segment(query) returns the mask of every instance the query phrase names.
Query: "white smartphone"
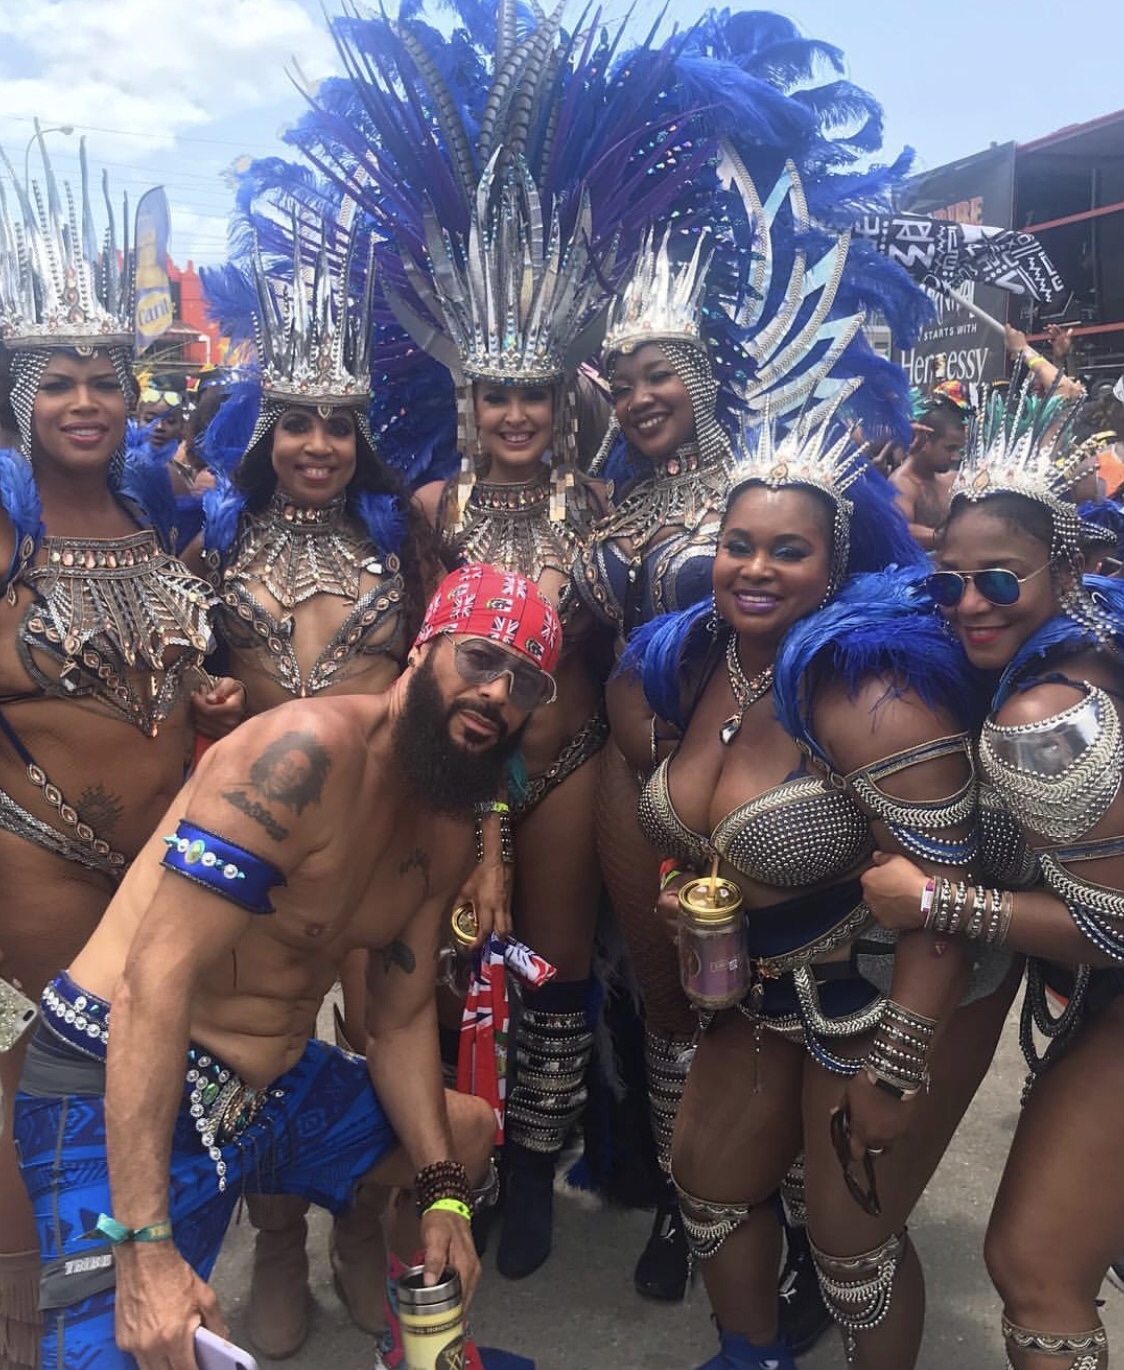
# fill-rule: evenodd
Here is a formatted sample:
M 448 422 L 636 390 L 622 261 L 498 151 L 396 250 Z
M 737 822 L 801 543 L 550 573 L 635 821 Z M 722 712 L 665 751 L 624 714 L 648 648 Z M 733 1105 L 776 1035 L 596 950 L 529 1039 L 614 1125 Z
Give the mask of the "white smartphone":
M 35 1004 L 13 985 L 0 976 L 0 1053 L 10 1050 L 36 1019 L 37 1011 Z
M 194 1333 L 194 1349 L 198 1370 L 258 1370 L 257 1363 L 251 1354 L 203 1327 L 199 1327 Z

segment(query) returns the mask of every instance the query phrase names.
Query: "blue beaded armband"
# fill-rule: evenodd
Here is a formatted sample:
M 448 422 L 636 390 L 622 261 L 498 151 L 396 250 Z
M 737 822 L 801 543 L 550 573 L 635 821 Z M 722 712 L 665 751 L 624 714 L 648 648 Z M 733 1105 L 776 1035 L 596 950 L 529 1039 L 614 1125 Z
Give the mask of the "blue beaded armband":
M 210 890 L 225 899 L 255 914 L 270 914 L 276 911 L 269 897 L 270 887 L 287 884 L 284 875 L 276 866 L 254 853 L 182 819 L 175 834 L 163 837 L 166 848 L 162 861 L 164 867 Z

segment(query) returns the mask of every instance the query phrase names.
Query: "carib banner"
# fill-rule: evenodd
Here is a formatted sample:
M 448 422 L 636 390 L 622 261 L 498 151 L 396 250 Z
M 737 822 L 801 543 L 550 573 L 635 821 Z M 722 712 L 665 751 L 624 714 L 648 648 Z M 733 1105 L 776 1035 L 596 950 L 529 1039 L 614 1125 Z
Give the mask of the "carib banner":
M 136 265 L 135 344 L 139 355 L 165 332 L 173 322 L 173 305 L 166 265 L 170 227 L 169 205 L 163 187 L 154 187 L 143 196 L 137 206 L 135 239 Z
M 1010 229 L 1013 211 L 1015 147 L 1013 141 L 909 179 L 902 198 L 909 213 L 965 225 L 985 225 Z M 912 385 L 928 391 L 936 377 L 937 357 L 944 357 L 944 376 L 971 384 L 1000 378 L 1007 373 L 1003 339 L 952 299 L 935 299 L 936 320 L 923 329 L 914 349 L 895 352 L 895 358 L 905 369 Z M 961 292 L 1001 323 L 1007 319 L 1008 293 L 994 285 L 973 282 L 961 287 Z

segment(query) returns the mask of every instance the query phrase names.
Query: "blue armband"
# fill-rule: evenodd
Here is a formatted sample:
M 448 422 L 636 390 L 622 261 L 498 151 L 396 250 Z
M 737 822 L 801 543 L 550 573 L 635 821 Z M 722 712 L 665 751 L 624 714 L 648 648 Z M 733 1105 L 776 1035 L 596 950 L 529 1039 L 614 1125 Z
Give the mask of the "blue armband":
M 166 868 L 210 890 L 225 899 L 255 914 L 269 914 L 276 912 L 269 898 L 269 890 L 274 886 L 287 884 L 283 873 L 267 860 L 186 820 L 181 820 L 175 835 L 167 835 L 163 838 L 166 848 L 161 864 Z

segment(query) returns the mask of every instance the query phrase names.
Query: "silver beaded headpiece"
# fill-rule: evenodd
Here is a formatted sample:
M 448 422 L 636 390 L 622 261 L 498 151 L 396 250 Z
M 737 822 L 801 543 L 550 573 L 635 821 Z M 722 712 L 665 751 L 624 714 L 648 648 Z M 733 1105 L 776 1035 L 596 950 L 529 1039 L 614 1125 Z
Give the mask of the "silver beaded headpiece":
M 325 418 L 337 407 L 354 409 L 357 423 L 370 442 L 367 407 L 371 392 L 368 358 L 373 281 L 370 254 L 357 292 L 351 292 L 355 239 L 349 231 L 352 204 L 346 201 L 333 237 L 340 250 L 330 254 L 324 235 L 311 245 L 296 216 L 293 222 L 294 253 L 291 276 L 282 282 L 267 275 L 256 241 L 251 258 L 257 305 L 253 321 L 263 399 L 248 449 L 270 430 L 286 407 L 315 408 Z M 315 253 L 311 268 L 305 263 L 310 251 Z
M 1014 494 L 1032 501 L 1048 511 L 1051 531 L 1050 560 L 1064 567 L 1075 567 L 1085 546 L 1103 540 L 1103 530 L 1081 519 L 1070 492 L 1087 471 L 1087 448 L 1072 441 L 1073 426 L 1084 401 L 1083 395 L 1067 399 L 1055 394 L 1043 397 L 1035 392 L 1035 377 L 1029 373 L 1012 381 L 1005 397 L 994 394 L 976 411 L 963 455 L 950 489 L 950 508 L 961 502 L 977 503 L 1000 494 Z M 1115 621 L 1105 614 L 1075 576 L 1073 586 L 1064 596 L 1063 606 L 1066 614 L 1103 639 L 1115 631 Z
M 1086 471 L 1086 450 L 1072 444 L 1072 428 L 1084 396 L 1066 400 L 1056 395 L 1045 398 L 1036 395 L 1032 373 L 1010 386 L 1005 398 L 994 393 L 976 413 L 950 492 L 951 501 L 975 502 L 1000 493 L 1018 494 L 1045 507 L 1050 514 L 1052 535 L 1050 553 L 1052 558 L 1073 558 L 1087 539 L 1087 531 L 1068 493 Z
M 564 237 L 555 205 L 547 232 L 538 190 L 522 157 L 509 158 L 501 172 L 502 148 L 492 155 L 477 186 L 467 244 L 456 243 L 440 226 L 431 207 L 424 218 L 428 266 L 421 266 L 404 253 L 407 278 L 434 323 L 426 320 L 392 288 L 384 285 L 388 301 L 400 323 L 419 345 L 449 369 L 458 385 L 477 380 L 524 386 L 557 383 L 570 374 L 595 345 L 594 335 L 610 297 L 598 272 L 612 269 L 609 262 L 594 264 L 591 258 L 592 214 L 587 193 L 581 196 L 572 233 Z
M 836 395 L 797 417 L 783 428 L 773 420 L 767 409 L 747 426 L 731 476 L 730 491 L 754 482 L 772 489 L 803 488 L 821 493 L 828 498 L 833 510 L 833 542 L 828 595 L 834 594 L 845 577 L 850 548 L 850 525 L 854 507 L 846 492 L 866 468 L 865 447 L 854 443 L 846 426 L 838 421 L 838 409 L 860 384 L 856 380 L 838 388 Z
M 33 405 L 52 350 L 71 349 L 84 356 L 106 350 L 125 394 L 129 393 L 134 335 L 132 264 L 127 237 L 128 209 L 125 205 L 122 243 L 118 244 L 106 173 L 101 180 L 107 212 L 107 228 L 99 246 L 91 204 L 85 140 L 80 140 L 80 195 L 77 200 L 69 184 L 57 182 L 37 123 L 36 134 L 44 169 L 44 189 L 36 181 L 24 186 L 2 148 L 0 154 L 15 191 L 16 207 L 12 211 L 0 186 L 0 340 L 12 355 L 12 384 L 10 402 L 20 431 L 22 452 L 30 458 Z
M 479 444 L 475 423 L 472 383 L 478 381 L 511 386 L 555 386 L 553 457 L 556 490 L 551 502 L 551 519 L 564 519 L 566 474 L 575 465 L 577 421 L 572 397 L 564 383 L 596 345 L 609 295 L 602 278 L 612 270 L 611 252 L 596 264 L 591 256 L 592 216 L 588 195 L 582 192 L 572 232 L 563 234 L 556 204 L 546 230 L 539 192 L 522 156 L 505 157 L 502 146 L 493 153 L 477 185 L 467 243 L 456 242 L 439 224 L 431 207 L 425 212 L 426 263 L 419 263 L 403 250 L 405 276 L 428 319 L 384 279 L 383 292 L 398 321 L 420 347 L 449 369 L 457 388 L 458 448 L 462 455 L 454 530 L 459 528 L 475 478 Z
M 657 244 L 654 229 L 649 229 L 640 248 L 633 273 L 611 307 L 602 353 L 606 359 L 618 353 L 629 354 L 646 343 L 673 341 L 692 345 L 706 353 L 706 345 L 701 335 L 701 307 L 706 278 L 712 255 L 705 230 L 699 233 L 694 250 L 689 259 L 679 265 L 672 261 L 669 251 L 672 231 L 669 227 Z

